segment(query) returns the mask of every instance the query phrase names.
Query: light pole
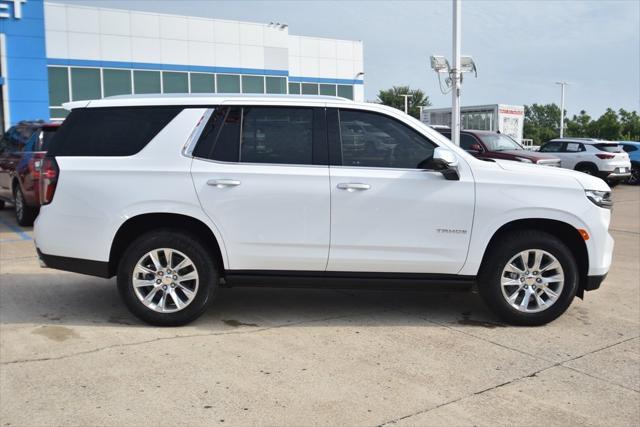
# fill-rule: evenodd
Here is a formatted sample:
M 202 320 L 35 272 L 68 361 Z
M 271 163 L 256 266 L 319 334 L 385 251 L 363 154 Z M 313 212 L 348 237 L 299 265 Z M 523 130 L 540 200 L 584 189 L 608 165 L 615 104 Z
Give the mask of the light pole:
M 412 98 L 412 95 L 408 94 L 401 94 L 400 96 L 404 97 L 404 110 L 405 114 L 408 114 L 408 98 Z
M 564 106 L 565 90 L 565 86 L 569 84 L 568 83 L 564 81 L 560 81 L 555 83 L 561 86 L 561 91 L 560 122 L 560 138 L 563 138 L 564 124 Z
M 453 0 L 453 32 L 452 36 L 453 40 L 453 68 L 450 73 L 450 77 L 452 81 L 452 137 L 451 139 L 454 144 L 460 146 L 460 75 L 460 68 L 461 30 L 461 0 Z

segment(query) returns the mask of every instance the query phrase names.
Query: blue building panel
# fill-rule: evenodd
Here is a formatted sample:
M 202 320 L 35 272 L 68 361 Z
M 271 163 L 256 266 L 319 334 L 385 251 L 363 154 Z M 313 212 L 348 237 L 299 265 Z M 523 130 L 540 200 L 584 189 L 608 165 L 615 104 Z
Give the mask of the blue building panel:
M 29 0 L 21 4 L 21 17 L 16 16 L 13 1 L 0 0 L 1 2 L 10 5 L 5 11 L 11 16 L 4 18 L 0 18 L 0 32 L 5 38 L 4 66 L 7 74 L 2 76 L 4 80 L 3 85 L 7 90 L 3 91 L 8 103 L 9 116 L 10 122 L 4 125 L 9 126 L 22 120 L 41 119 L 49 120 L 48 95 L 48 80 L 46 56 L 44 12 L 44 5 L 43 0 Z

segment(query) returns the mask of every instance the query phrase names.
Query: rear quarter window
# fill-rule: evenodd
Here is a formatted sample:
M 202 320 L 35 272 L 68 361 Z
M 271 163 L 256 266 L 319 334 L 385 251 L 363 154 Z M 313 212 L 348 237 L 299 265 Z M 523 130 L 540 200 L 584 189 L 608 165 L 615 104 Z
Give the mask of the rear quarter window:
M 183 108 L 170 106 L 166 107 L 93 108 L 76 109 L 72 111 L 50 141 L 49 156 L 130 156 L 136 154 L 146 146 Z
M 617 144 L 613 144 L 599 143 L 598 144 L 594 144 L 594 145 L 597 149 L 601 151 L 617 153 L 618 152 L 622 152 L 622 151 L 621 147 Z

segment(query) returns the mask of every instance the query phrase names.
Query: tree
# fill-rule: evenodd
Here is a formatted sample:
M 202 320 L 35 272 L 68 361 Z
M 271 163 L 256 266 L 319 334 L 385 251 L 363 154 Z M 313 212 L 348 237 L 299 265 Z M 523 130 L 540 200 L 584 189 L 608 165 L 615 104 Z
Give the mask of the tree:
M 636 111 L 628 112 L 624 109 L 620 109 L 619 114 L 621 126 L 621 130 L 622 138 L 626 140 L 640 141 L 640 117 Z
M 524 134 L 524 138 L 532 139 L 537 146 L 549 140 L 559 136 L 559 129 L 560 109 L 555 103 L 543 105 L 541 104 L 534 104 L 530 106 L 525 105 Z
M 598 138 L 615 141 L 621 139 L 621 133 L 622 127 L 618 119 L 618 116 L 616 112 L 609 107 L 604 114 L 592 125 L 592 132 L 593 136 Z
M 567 127 L 566 135 L 574 137 L 589 137 L 591 129 L 591 125 L 592 121 L 591 116 L 588 115 L 585 110 L 581 110 L 578 116 L 574 115 L 571 120 L 567 121 L 566 127 Z
M 412 89 L 408 86 L 393 86 L 392 88 L 385 90 L 380 90 L 378 96 L 377 102 L 404 111 L 404 103 L 405 101 L 403 95 L 407 94 L 412 96 L 408 100 L 408 113 L 412 116 L 419 119 L 420 117 L 420 107 L 426 107 L 431 105 L 429 99 L 421 89 Z

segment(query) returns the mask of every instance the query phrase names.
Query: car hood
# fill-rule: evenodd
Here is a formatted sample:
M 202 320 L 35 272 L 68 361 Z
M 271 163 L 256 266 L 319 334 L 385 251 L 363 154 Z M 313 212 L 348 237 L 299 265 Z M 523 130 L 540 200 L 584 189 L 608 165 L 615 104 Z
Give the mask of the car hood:
M 515 156 L 529 159 L 533 161 L 544 160 L 560 160 L 558 157 L 544 153 L 542 153 L 526 150 L 501 150 L 494 153 L 506 154 L 511 156 Z
M 531 179 L 534 180 L 536 175 L 542 174 L 554 176 L 560 179 L 567 178 L 575 180 L 586 190 L 610 191 L 610 188 L 604 180 L 584 173 L 568 169 L 544 167 L 538 165 L 504 160 L 496 160 L 496 163 L 503 169 L 509 171 L 526 173 L 531 175 Z

